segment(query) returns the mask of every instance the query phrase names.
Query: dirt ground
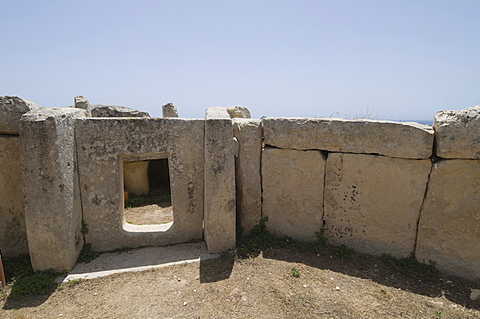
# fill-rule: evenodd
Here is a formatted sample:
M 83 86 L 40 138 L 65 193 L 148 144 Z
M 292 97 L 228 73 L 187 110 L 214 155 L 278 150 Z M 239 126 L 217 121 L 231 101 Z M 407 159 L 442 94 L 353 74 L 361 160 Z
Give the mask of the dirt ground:
M 142 225 L 161 224 L 168 223 L 173 221 L 173 210 L 170 202 L 164 202 L 166 203 L 154 204 L 146 205 L 146 206 L 126 208 L 124 210 L 125 221 L 128 223 L 138 225 Z
M 234 261 L 233 254 L 228 253 L 216 259 L 149 270 L 141 272 L 117 274 L 101 278 L 65 283 L 50 294 L 14 300 L 4 296 L 0 302 L 0 318 L 480 318 L 480 301 L 472 301 L 469 297 L 471 288 L 479 288 L 480 284 L 451 277 L 445 277 L 434 283 L 411 278 L 387 265 L 379 258 L 357 253 L 353 253 L 347 261 L 333 255 L 318 255 L 311 253 L 301 253 L 293 249 L 268 249 L 257 257 Z

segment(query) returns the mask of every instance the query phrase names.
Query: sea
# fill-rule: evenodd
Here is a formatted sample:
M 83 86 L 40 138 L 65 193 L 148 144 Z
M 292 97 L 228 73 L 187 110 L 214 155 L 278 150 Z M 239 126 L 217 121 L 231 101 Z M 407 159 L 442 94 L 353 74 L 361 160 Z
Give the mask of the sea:
M 403 122 L 414 122 L 426 125 L 428 125 L 432 126 L 433 124 L 433 120 L 394 120 L 392 121 Z

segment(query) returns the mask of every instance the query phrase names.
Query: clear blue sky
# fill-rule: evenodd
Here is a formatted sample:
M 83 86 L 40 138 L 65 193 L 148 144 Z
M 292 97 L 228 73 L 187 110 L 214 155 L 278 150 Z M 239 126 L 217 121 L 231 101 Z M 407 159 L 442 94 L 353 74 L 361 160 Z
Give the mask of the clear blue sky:
M 69 0 L 43 1 L 5 0 L 0 3 L 1 48 L 0 53 L 0 95 L 17 95 L 35 102 L 40 106 L 65 106 L 73 104 L 73 96 L 84 95 L 93 104 L 123 105 L 148 111 L 153 116 L 161 116 L 161 105 L 171 101 L 177 106 L 181 117 L 203 118 L 205 107 L 242 105 L 250 108 L 252 116 L 351 117 L 371 112 L 379 119 L 415 120 L 432 119 L 437 110 L 466 108 L 480 103 L 480 0 L 424 1 L 341 1 L 281 1 L 226 1 L 176 1 Z

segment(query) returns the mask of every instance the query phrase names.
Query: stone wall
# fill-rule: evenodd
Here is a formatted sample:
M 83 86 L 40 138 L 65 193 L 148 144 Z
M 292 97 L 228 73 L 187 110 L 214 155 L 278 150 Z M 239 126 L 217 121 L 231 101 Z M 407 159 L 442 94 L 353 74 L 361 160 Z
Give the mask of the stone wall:
M 235 247 L 235 234 L 247 234 L 262 217 L 268 217 L 267 227 L 274 234 L 309 241 L 316 240 L 315 232 L 323 228 L 330 243 L 349 247 L 361 252 L 378 255 L 385 253 L 401 258 L 413 255 L 422 262 L 435 261 L 440 270 L 474 280 L 480 280 L 480 106 L 460 111 L 444 111 L 437 113 L 433 127 L 412 123 L 364 120 L 277 118 L 250 119 L 250 112 L 245 107 L 207 108 L 205 120 L 183 119 L 170 115 L 165 118 L 154 118 L 133 109 L 92 106 L 81 95 L 74 100 L 79 108 L 36 108 L 33 102 L 14 97 L 0 97 L 0 112 L 13 120 L 0 122 L 0 243 L 6 259 L 29 252 L 35 269 L 68 269 L 73 266 L 83 242 L 80 232 L 82 218 L 90 228 L 86 239 L 97 252 L 126 247 L 154 246 L 204 239 L 210 252 L 220 252 Z M 123 183 L 134 183 L 138 175 L 132 167 L 156 159 L 167 159 L 171 186 L 174 222 L 162 225 L 133 225 L 126 223 L 123 213 Z M 110 118 L 91 118 L 88 113 Z M 98 115 L 95 110 L 108 110 Z

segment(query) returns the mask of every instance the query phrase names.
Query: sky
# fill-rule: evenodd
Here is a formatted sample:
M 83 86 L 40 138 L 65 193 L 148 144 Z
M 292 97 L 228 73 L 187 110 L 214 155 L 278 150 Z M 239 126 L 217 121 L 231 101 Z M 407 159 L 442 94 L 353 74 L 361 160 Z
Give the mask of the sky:
M 322 117 L 369 118 L 399 120 L 432 120 L 437 111 L 464 109 L 480 103 L 480 0 L 420 0 L 410 1 L 334 0 L 257 1 L 115 0 L 52 0 L 0 1 L 0 95 L 16 95 L 46 107 L 72 106 L 75 95 L 83 95 L 93 104 L 120 105 L 147 111 L 152 116 L 161 116 L 161 105 L 171 102 L 177 106 L 181 118 L 204 118 L 205 108 L 212 106 L 246 106 L 254 117 Z

